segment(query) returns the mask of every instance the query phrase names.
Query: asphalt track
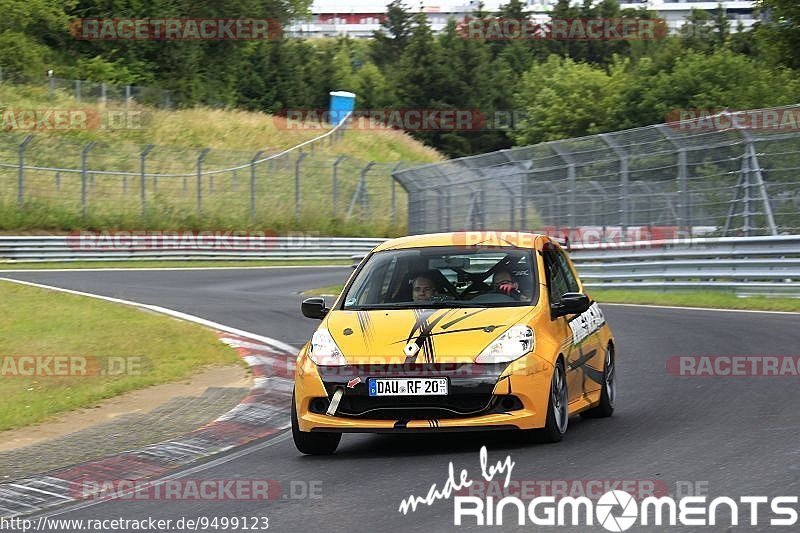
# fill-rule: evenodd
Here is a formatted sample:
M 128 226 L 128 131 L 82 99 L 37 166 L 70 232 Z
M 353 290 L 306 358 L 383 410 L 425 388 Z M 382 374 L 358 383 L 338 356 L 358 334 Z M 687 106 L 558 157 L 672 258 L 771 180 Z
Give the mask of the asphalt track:
M 453 462 L 456 473 L 465 468 L 473 480 L 480 480 L 479 448 L 487 445 L 490 464 L 510 456 L 514 463 L 512 480 L 655 480 L 673 492 L 690 484 L 706 490 L 709 496 L 800 495 L 800 377 L 677 377 L 665 370 L 668 357 L 683 355 L 800 355 L 800 315 L 650 308 L 608 305 L 603 308 L 618 342 L 618 408 L 613 418 L 600 420 L 571 419 L 566 440 L 556 445 L 521 445 L 511 433 L 422 436 L 345 435 L 335 457 L 302 457 L 289 439 L 281 438 L 222 458 L 186 474 L 186 479 L 273 479 L 302 496 L 304 482 L 321 487 L 321 498 L 292 498 L 290 493 L 275 501 L 114 501 L 56 511 L 57 519 L 162 519 L 267 516 L 271 531 L 454 531 L 452 500 L 442 500 L 405 515 L 397 511 L 402 500 L 410 495 L 425 496 L 433 482 L 441 487 L 447 479 L 448 462 Z M 300 346 L 309 337 L 318 322 L 302 318 L 299 311 L 300 290 L 342 282 L 349 273 L 348 267 L 232 270 L 0 273 L 0 277 L 9 277 L 164 306 Z M 630 531 L 729 531 L 726 525 L 687 528 L 634 526 Z M 493 530 L 536 530 L 605 531 L 602 527 L 551 528 L 512 524 Z M 766 529 L 739 526 L 738 530 L 753 531 Z M 741 509 L 740 519 L 746 521 L 748 511 Z

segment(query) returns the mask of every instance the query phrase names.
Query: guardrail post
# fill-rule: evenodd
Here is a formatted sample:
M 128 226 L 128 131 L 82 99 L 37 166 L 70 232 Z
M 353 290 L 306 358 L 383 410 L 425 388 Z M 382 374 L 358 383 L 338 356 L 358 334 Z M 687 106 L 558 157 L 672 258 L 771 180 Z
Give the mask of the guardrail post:
M 19 146 L 18 153 L 18 161 L 19 165 L 18 174 L 18 187 L 17 202 L 19 206 L 22 206 L 24 199 L 24 170 L 25 154 L 26 148 L 33 138 L 33 135 L 27 135 Z
M 250 203 L 249 212 L 251 221 L 255 221 L 256 211 L 255 199 L 256 197 L 256 163 L 261 157 L 264 151 L 258 151 L 253 157 L 250 162 Z
M 202 214 L 202 168 L 203 162 L 206 157 L 211 150 L 208 148 L 204 148 L 199 154 L 197 160 L 197 214 L 199 218 Z
M 146 146 L 140 154 L 140 193 L 141 217 L 143 225 L 146 225 L 146 158 L 155 146 L 151 144 Z
M 82 150 L 81 157 L 82 170 L 81 175 L 81 202 L 82 218 L 86 220 L 87 200 L 87 163 L 89 151 L 97 144 L 94 140 L 86 145 L 86 147 Z
M 334 162 L 332 166 L 332 207 L 331 209 L 332 213 L 332 217 L 336 217 L 337 212 L 338 198 L 338 165 L 348 156 L 340 155 Z
M 301 151 L 298 155 L 295 165 L 295 218 L 299 219 L 300 216 L 301 202 L 300 185 L 301 187 L 300 178 L 301 164 L 303 160 L 307 155 L 307 153 Z

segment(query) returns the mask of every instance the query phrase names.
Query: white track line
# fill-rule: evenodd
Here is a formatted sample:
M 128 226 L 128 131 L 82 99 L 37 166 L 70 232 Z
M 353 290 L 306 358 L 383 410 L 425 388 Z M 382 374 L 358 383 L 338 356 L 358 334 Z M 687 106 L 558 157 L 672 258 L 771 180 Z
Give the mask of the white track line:
M 179 319 L 195 323 L 221 331 L 257 341 L 272 347 L 283 352 L 294 355 L 299 349 L 278 340 L 234 328 L 196 316 L 162 307 L 90 293 L 26 281 L 0 277 L 0 280 L 30 286 L 98 299 L 131 306 L 167 315 Z
M 169 480 L 182 478 L 192 474 L 208 470 L 256 452 L 281 443 L 287 440 L 290 436 L 288 432 L 258 444 L 253 445 L 218 458 L 168 475 L 147 483 L 154 486 L 160 485 Z M 109 497 L 96 500 L 83 501 L 75 505 L 66 505 L 54 511 L 41 514 L 33 514 L 27 519 L 31 520 L 41 517 L 47 518 L 62 515 L 112 501 L 129 495 L 132 491 L 127 491 Z
M 601 306 L 624 306 L 639 307 L 659 309 L 670 309 L 696 311 L 730 312 L 767 314 L 800 315 L 800 312 L 784 311 L 754 310 L 738 309 L 707 308 L 705 307 L 692 307 L 670 306 L 661 305 L 641 304 L 613 303 L 607 302 L 608 303 L 598 302 Z

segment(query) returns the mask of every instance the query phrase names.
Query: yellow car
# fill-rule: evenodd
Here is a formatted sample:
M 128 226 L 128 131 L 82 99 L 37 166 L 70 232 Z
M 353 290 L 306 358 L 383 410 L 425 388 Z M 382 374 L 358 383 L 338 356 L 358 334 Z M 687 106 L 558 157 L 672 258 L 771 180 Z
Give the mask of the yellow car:
M 430 432 L 515 429 L 523 436 L 550 443 L 562 440 L 570 416 L 607 417 L 613 413 L 615 397 L 615 342 L 601 310 L 587 295 L 567 254 L 556 241 L 545 235 L 510 232 L 464 232 L 414 236 L 390 240 L 376 247 L 356 268 L 333 306 L 328 310 L 322 298 L 310 298 L 301 303 L 304 316 L 322 319 L 322 323 L 298 355 L 291 412 L 294 443 L 302 454 L 333 454 L 344 432 Z

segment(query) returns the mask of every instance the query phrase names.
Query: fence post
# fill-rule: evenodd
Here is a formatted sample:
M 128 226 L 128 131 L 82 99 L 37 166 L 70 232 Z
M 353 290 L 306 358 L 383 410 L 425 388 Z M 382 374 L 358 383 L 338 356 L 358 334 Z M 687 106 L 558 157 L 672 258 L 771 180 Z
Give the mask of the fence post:
M 126 109 L 128 108 L 130 99 L 131 97 L 131 86 L 126 84 L 125 89 L 125 105 Z
M 749 237 L 751 232 L 751 209 L 750 186 L 750 166 L 749 155 L 743 159 L 742 167 L 743 183 L 743 231 L 745 237 Z
M 363 216 L 363 208 L 365 204 L 365 200 L 363 197 L 365 194 L 366 185 L 365 181 L 367 173 L 375 163 L 374 161 L 370 161 L 362 170 L 360 176 L 359 183 L 350 204 L 347 215 L 347 220 L 351 217 L 357 201 L 360 200 L 362 205 L 362 218 Z
M 231 183 L 231 191 L 236 191 L 237 185 L 237 171 L 235 168 L 232 170 Z
M 552 141 L 551 145 L 557 154 L 567 165 L 567 177 L 569 186 L 568 195 L 568 207 L 567 212 L 568 224 L 571 228 L 575 228 L 577 219 L 576 215 L 577 203 L 577 187 L 575 161 L 571 154 L 562 147 L 560 143 Z
M 80 102 L 81 100 L 81 80 L 75 80 L 75 96 L 76 100 Z
M 332 168 L 332 217 L 336 217 L 338 200 L 338 165 L 348 156 L 340 155 L 334 162 Z
M 81 202 L 82 218 L 86 220 L 87 196 L 87 163 L 89 151 L 97 144 L 93 141 L 88 143 L 82 151 L 81 156 L 82 171 L 81 176 Z
M 106 86 L 105 82 L 101 82 L 101 103 L 102 105 L 106 105 L 107 101 Z
M 55 175 L 55 183 L 57 192 L 60 192 L 61 190 L 61 181 L 60 172 L 57 171 Z
M 199 154 L 197 160 L 197 213 L 198 217 L 202 215 L 202 168 L 203 162 L 205 158 L 210 151 L 210 148 L 204 148 Z
M 687 175 L 687 148 L 678 138 L 672 135 L 666 124 L 655 126 L 659 131 L 677 150 L 678 172 L 678 179 L 680 203 L 678 211 L 678 215 L 680 219 L 678 223 L 679 230 L 684 232 L 684 235 L 691 240 L 693 230 L 692 211 Z
M 396 195 L 396 180 L 394 176 L 395 172 L 399 171 L 401 166 L 403 165 L 403 162 L 398 162 L 393 168 L 390 174 L 391 176 L 391 217 L 392 225 L 395 226 L 397 222 Z M 449 218 L 449 210 L 448 212 L 448 220 Z M 448 202 L 448 208 L 449 206 L 449 200 Z
M 145 162 L 148 155 L 155 146 L 151 144 L 146 146 L 140 154 L 140 192 L 141 216 L 143 225 L 146 225 L 146 173 Z
M 295 218 L 298 219 L 300 215 L 301 204 L 300 185 L 300 177 L 301 163 L 307 155 L 305 152 L 300 152 L 296 161 L 295 166 Z
M 51 75 L 49 78 L 49 97 L 52 101 L 52 99 L 54 95 L 54 85 L 55 81 L 53 77 Z
M 18 158 L 19 162 L 18 179 L 18 189 L 17 202 L 19 206 L 22 206 L 24 198 L 24 165 L 26 146 L 32 141 L 33 137 L 32 135 L 27 135 L 19 146 Z
M 620 215 L 619 220 L 622 231 L 623 239 L 630 222 L 629 187 L 629 167 L 628 154 L 615 140 L 610 134 L 600 134 L 599 136 L 615 153 L 619 160 L 620 168 L 620 192 L 619 201 Z
M 264 151 L 258 151 L 251 160 L 250 165 L 250 215 L 251 221 L 255 221 L 256 211 L 255 203 L 256 189 L 256 163 L 261 157 Z

